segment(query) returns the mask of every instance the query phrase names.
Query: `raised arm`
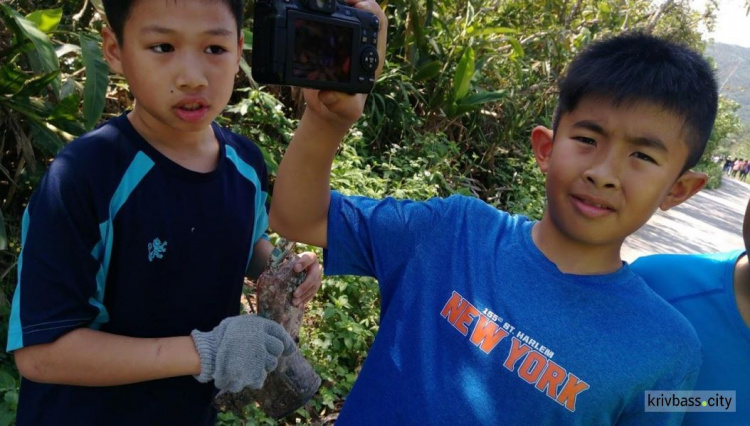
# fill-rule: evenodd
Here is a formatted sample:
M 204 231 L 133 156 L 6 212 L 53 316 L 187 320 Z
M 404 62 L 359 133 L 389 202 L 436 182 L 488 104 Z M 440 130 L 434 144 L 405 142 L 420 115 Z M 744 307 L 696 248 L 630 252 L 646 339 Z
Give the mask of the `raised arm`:
M 330 171 L 335 154 L 339 144 L 351 126 L 362 114 L 367 96 L 363 94 L 351 95 L 335 92 L 311 90 L 305 89 L 304 94 L 307 106 L 299 125 L 279 167 L 275 184 L 269 217 L 270 227 L 283 236 L 289 239 L 322 247 L 327 247 L 327 218 L 330 201 Z M 386 41 L 387 20 L 380 6 L 374 0 L 349 0 L 350 4 L 373 13 L 379 18 L 380 24 L 378 39 L 378 52 L 381 59 L 375 76 L 380 76 L 384 60 Z

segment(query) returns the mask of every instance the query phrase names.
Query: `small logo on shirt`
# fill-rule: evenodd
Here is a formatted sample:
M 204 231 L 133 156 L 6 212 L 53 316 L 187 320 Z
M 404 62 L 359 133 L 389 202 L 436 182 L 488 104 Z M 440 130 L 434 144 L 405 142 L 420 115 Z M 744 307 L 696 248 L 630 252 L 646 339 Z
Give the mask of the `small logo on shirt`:
M 149 262 L 153 262 L 154 258 L 162 259 L 166 250 L 167 242 L 161 242 L 160 238 L 155 238 L 154 241 L 148 244 L 149 256 Z

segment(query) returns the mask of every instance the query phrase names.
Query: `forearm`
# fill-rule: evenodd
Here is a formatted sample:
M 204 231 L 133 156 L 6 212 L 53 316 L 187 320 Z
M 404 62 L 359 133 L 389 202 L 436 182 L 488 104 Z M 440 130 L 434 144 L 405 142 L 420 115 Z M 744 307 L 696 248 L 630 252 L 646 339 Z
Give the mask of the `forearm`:
M 254 280 L 258 278 L 265 268 L 267 264 L 274 246 L 266 239 L 260 239 L 255 245 L 253 249 L 253 254 L 246 275 L 250 279 Z
M 303 117 L 288 149 L 279 167 L 274 189 L 269 219 L 271 227 L 277 232 L 287 238 L 297 241 L 326 248 L 327 217 L 330 200 L 330 171 L 337 148 L 347 131 L 346 127 L 335 129 L 317 121 L 315 115 L 306 113 Z
M 200 360 L 191 336 L 163 338 L 133 338 L 82 328 L 69 332 L 52 343 L 32 346 L 15 351 L 16 362 L 22 375 L 28 379 L 36 382 L 85 386 L 105 386 L 120 385 L 164 378 L 189 375 L 196 375 L 200 373 Z

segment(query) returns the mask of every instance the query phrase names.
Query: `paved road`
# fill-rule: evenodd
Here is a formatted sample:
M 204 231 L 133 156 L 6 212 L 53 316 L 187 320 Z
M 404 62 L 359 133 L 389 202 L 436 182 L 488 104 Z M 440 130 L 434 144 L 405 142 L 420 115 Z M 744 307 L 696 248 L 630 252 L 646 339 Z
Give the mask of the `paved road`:
M 622 259 L 630 262 L 642 255 L 656 253 L 709 253 L 743 248 L 742 227 L 745 208 L 750 197 L 750 184 L 724 177 L 721 188 L 714 190 L 703 190 L 681 205 L 664 212 L 660 210 L 641 229 L 626 240 L 622 252 Z

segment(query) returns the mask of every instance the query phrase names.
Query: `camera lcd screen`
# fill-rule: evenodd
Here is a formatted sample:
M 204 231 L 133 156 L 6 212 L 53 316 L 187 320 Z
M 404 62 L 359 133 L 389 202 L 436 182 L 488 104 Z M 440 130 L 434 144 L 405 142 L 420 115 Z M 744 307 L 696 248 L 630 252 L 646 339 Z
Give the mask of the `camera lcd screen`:
M 353 29 L 348 27 L 333 25 L 305 19 L 296 19 L 294 23 L 294 46 L 292 62 L 292 74 L 295 78 L 308 80 L 350 82 L 351 68 L 351 56 L 353 36 Z

